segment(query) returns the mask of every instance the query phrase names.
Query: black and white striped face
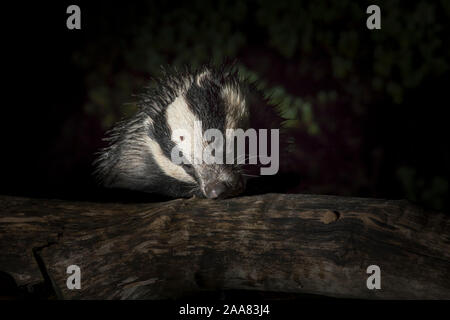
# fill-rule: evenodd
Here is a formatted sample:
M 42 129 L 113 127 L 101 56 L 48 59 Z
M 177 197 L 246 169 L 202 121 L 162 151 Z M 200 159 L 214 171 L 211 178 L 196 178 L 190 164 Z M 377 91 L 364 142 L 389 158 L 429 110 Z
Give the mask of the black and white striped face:
M 179 181 L 193 186 L 191 193 L 209 198 L 222 198 L 232 196 L 243 192 L 245 184 L 236 161 L 229 165 L 225 159 L 226 145 L 234 139 L 227 129 L 236 129 L 241 128 L 246 131 L 248 112 L 245 99 L 244 90 L 235 75 L 228 76 L 205 69 L 190 77 L 185 79 L 185 85 L 177 93 L 172 102 L 152 119 L 152 131 L 151 135 L 153 139 L 152 154 L 155 161 L 165 174 Z M 212 144 L 220 142 L 207 134 L 212 132 L 208 129 L 215 129 L 217 134 L 222 135 L 224 159 L 222 163 L 208 159 L 208 155 L 216 156 L 215 151 L 210 152 Z

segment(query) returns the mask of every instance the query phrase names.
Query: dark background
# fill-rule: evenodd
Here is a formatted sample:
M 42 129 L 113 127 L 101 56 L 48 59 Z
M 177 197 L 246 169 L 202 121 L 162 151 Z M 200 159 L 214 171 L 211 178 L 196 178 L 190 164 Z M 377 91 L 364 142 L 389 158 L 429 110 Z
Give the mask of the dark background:
M 132 113 L 136 108 L 134 95 L 140 93 L 151 77 L 159 75 L 159 66 L 169 64 L 198 66 L 209 61 L 220 62 L 226 59 L 237 59 L 239 69 L 243 74 L 259 81 L 277 104 L 289 146 L 289 154 L 281 159 L 280 174 L 268 183 L 263 178 L 257 182 L 263 191 L 328 194 L 396 199 L 405 198 L 431 209 L 449 212 L 448 191 L 449 161 L 447 109 L 449 105 L 450 55 L 449 41 L 450 1 L 267 1 L 186 1 L 182 3 L 163 1 L 64 1 L 3 4 L 1 17 L 3 68 L 1 132 L 3 139 L 0 193 L 25 196 L 96 200 L 98 192 L 91 177 L 93 154 L 103 144 L 101 138 L 115 121 Z M 66 9 L 71 3 L 81 6 L 82 30 L 66 30 Z M 368 30 L 366 9 L 372 3 L 381 7 L 381 30 Z

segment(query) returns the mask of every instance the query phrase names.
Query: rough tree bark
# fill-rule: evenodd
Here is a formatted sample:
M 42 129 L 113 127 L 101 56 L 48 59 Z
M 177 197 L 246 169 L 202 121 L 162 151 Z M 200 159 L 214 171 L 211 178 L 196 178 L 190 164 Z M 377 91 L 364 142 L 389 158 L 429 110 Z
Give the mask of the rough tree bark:
M 281 194 L 268 194 L 217 201 L 194 199 L 145 204 L 93 203 L 35 199 L 0 196 L 0 270 L 12 275 L 19 285 L 30 284 L 49 278 L 61 299 L 144 299 L 176 298 L 200 290 L 241 289 L 317 294 L 335 297 L 366 298 L 429 299 L 450 299 L 450 221 L 444 214 L 425 212 L 405 201 L 396 201 L 328 196 Z M 78 265 L 81 269 L 81 290 L 68 290 L 66 284 L 68 265 Z M 366 285 L 368 275 L 365 270 L 371 265 L 378 265 L 381 270 L 381 290 L 369 290 Z

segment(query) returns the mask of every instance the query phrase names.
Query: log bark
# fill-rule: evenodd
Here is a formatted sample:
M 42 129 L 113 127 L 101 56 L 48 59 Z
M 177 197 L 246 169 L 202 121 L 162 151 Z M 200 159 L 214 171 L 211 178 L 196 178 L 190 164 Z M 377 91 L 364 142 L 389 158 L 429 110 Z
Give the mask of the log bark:
M 445 214 L 428 212 L 403 200 L 397 201 L 329 196 L 289 194 L 268 194 L 215 201 L 203 199 L 181 199 L 159 203 L 101 203 L 75 202 L 0 196 L 0 270 L 13 276 L 19 286 L 49 280 L 61 299 L 152 299 L 175 298 L 203 290 L 247 289 L 252 290 L 317 294 L 334 297 L 385 299 L 450 299 L 450 220 Z M 66 283 L 68 275 L 66 271 L 71 264 L 81 267 L 81 290 L 68 290 Z M 368 276 L 367 267 L 371 265 L 378 265 L 381 271 L 381 289 L 369 290 L 366 284 Z

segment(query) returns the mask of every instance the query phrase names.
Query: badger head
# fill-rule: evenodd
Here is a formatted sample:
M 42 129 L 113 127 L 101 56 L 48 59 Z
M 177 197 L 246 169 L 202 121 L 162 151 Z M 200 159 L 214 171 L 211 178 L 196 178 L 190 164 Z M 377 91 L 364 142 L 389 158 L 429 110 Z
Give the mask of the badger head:
M 102 150 L 96 162 L 97 175 L 106 186 L 137 190 L 168 195 L 176 197 L 188 197 L 193 195 L 209 198 L 222 198 L 236 195 L 244 191 L 245 184 L 239 159 L 246 156 L 233 150 L 233 161 L 227 160 L 227 147 L 234 142 L 233 129 L 246 129 L 248 125 L 248 107 L 246 101 L 247 86 L 238 76 L 236 72 L 229 69 L 204 68 L 195 72 L 166 72 L 156 88 L 150 90 L 141 96 L 140 109 L 135 116 L 116 125 L 109 134 L 109 146 Z M 217 161 L 217 152 L 223 155 L 223 162 Z M 221 143 L 217 140 L 217 133 L 222 135 Z

